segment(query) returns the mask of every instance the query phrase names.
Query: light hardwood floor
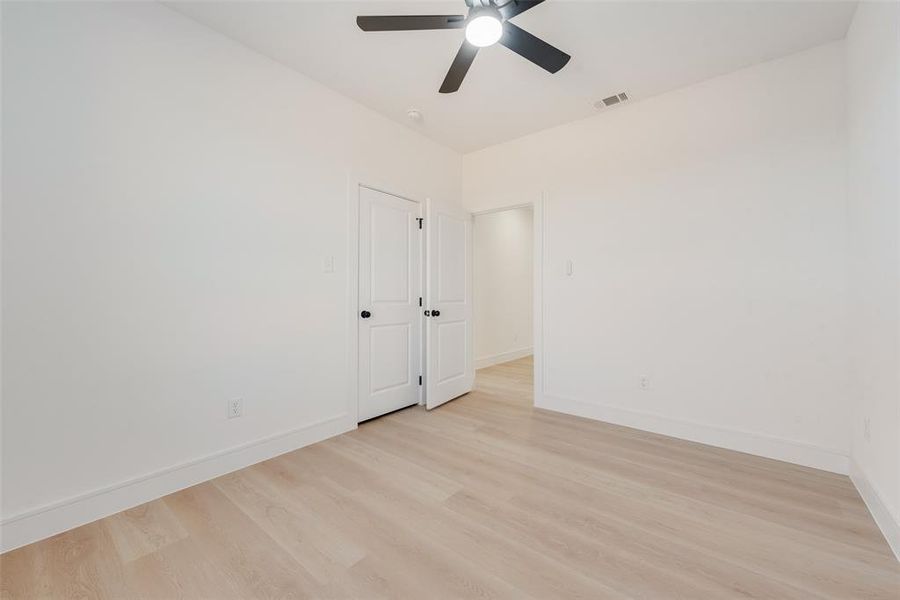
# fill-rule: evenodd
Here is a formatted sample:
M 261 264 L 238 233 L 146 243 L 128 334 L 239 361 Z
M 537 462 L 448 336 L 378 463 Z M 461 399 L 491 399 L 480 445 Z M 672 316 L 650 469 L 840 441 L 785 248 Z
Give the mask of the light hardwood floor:
M 479 371 L 476 391 L 428 414 L 418 406 L 363 424 L 359 430 L 276 458 L 1 556 L 2 598 L 383 598 L 765 598 L 900 599 L 900 568 L 847 477 L 531 408 L 531 361 L 527 358 Z

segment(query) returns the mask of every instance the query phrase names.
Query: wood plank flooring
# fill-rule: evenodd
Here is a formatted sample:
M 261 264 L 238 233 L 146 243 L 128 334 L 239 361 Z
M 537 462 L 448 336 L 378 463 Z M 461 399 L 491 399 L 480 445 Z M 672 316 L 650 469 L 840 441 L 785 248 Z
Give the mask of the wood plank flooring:
M 900 599 L 900 567 L 847 477 L 531 408 L 531 360 L 527 358 L 479 371 L 476 391 L 429 413 L 416 406 L 367 423 L 353 431 L 0 556 L 1 598 L 426 598 L 643 598 Z

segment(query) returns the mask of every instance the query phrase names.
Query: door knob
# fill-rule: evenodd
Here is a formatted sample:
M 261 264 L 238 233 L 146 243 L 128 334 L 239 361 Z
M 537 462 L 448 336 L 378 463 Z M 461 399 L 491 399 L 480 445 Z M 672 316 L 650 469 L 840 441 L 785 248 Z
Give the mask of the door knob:
M 365 310 L 364 310 L 362 312 L 361 310 L 360 316 L 364 319 L 370 318 L 371 314 L 369 311 Z
M 433 317 L 437 317 L 440 316 L 440 311 L 438 310 L 432 310 L 432 315 Z

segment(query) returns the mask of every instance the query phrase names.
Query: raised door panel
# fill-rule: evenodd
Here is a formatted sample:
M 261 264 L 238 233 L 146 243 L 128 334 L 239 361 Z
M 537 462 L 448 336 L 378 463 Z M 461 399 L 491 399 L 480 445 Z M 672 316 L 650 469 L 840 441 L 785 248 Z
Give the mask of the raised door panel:
M 408 304 L 410 300 L 410 271 L 412 245 L 410 237 L 410 224 L 411 215 L 409 211 L 386 205 L 374 204 L 371 210 L 371 270 L 372 300 L 373 304 L 386 303 L 401 303 Z

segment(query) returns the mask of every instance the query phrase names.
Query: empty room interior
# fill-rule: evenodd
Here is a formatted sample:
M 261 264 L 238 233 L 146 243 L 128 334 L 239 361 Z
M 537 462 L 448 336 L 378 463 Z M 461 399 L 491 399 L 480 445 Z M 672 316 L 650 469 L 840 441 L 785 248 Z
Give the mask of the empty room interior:
M 0 461 L 0 598 L 15 599 L 499 598 L 900 600 L 900 2 L 820 0 L 623 1 L 521 0 L 37 2 L 0 0 L 2 221 Z

